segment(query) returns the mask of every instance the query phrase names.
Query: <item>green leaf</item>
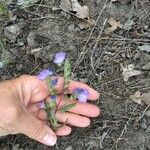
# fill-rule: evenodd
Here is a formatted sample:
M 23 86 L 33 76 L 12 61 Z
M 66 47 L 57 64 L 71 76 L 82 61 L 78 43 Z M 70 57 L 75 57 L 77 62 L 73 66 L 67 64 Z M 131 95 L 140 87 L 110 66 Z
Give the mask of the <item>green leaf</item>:
M 52 95 L 56 95 L 57 94 L 57 90 L 56 90 L 54 86 L 53 88 L 52 81 L 52 80 L 50 76 L 46 78 L 46 82 L 49 90 L 51 94 Z
M 4 3 L 0 2 L 0 15 L 3 15 L 8 16 L 8 13 L 6 5 Z
M 66 89 L 67 88 L 71 78 L 71 65 L 69 59 L 66 59 L 64 63 L 64 88 Z
M 64 112 L 68 111 L 73 108 L 76 104 L 77 103 L 70 103 L 72 104 L 65 105 L 61 107 L 58 111 Z

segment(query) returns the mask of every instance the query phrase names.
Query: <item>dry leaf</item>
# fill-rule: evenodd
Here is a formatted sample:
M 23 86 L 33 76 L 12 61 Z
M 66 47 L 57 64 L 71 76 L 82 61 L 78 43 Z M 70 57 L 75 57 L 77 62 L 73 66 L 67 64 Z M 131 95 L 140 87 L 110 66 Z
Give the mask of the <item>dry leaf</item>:
M 124 81 L 128 81 L 129 78 L 133 76 L 135 76 L 141 74 L 141 71 L 137 70 L 134 70 L 134 68 L 135 68 L 133 64 L 131 64 L 125 67 L 121 64 L 120 65 L 122 70 L 123 70 L 122 74 L 124 78 Z
M 91 19 L 90 19 L 86 21 L 81 21 L 79 24 L 80 29 L 86 29 L 94 26 L 95 24 L 95 20 Z
M 72 10 L 76 12 L 76 14 L 75 14 L 77 17 L 82 19 L 89 18 L 89 8 L 86 6 L 81 6 L 78 2 L 77 0 L 71 0 L 72 4 Z
M 78 2 L 78 0 L 70 0 L 72 4 L 72 11 L 75 12 L 75 16 L 81 19 L 83 19 L 79 24 L 80 29 L 83 29 L 91 27 L 95 25 L 95 21 L 94 20 L 90 18 L 89 13 L 89 8 L 86 6 L 81 6 Z
M 134 92 L 136 93 L 130 96 L 130 98 L 135 102 L 139 104 L 141 104 L 141 102 L 142 100 L 145 104 L 150 105 L 150 93 L 143 93 L 143 95 L 140 91 L 136 91 L 138 92 Z
M 144 93 L 141 95 L 142 101 L 144 101 L 145 104 L 150 105 L 150 93 Z
M 116 21 L 112 18 L 111 17 L 108 21 L 108 23 L 112 26 L 106 29 L 106 34 L 109 34 L 115 31 L 118 27 L 121 28 L 124 26 L 119 22 L 121 21 Z
M 141 93 L 142 92 L 138 91 L 136 92 L 132 95 L 130 97 L 133 101 L 139 104 L 141 104 L 141 99 L 142 101 L 141 97 Z

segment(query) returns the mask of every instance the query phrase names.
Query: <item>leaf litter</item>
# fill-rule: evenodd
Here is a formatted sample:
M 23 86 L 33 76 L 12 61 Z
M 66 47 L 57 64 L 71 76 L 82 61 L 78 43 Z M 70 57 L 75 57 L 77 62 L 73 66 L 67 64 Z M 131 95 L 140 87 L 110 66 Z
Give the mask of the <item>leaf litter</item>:
M 129 97 L 135 102 L 139 104 L 142 104 L 142 100 L 145 104 L 150 105 L 150 92 L 148 93 L 143 93 L 139 91 L 137 91 L 132 95 Z
M 81 6 L 78 1 L 79 0 L 69 0 L 71 1 L 67 0 L 63 0 L 60 6 L 60 8 L 64 9 L 73 13 L 74 13 L 74 14 L 77 18 L 81 19 L 79 25 L 80 29 L 84 29 L 89 28 L 95 25 L 95 20 L 94 20 L 90 18 L 90 14 L 88 6 L 84 5 L 85 6 Z
M 137 75 L 141 74 L 141 71 L 137 70 L 135 70 L 135 68 L 133 64 L 127 65 L 128 66 L 123 66 L 121 63 L 120 66 L 123 72 L 122 73 L 124 80 L 124 81 L 128 81 L 129 78 L 133 76 L 137 76 Z
M 138 49 L 141 51 L 145 52 L 150 53 L 150 45 L 149 44 L 145 44 L 141 46 L 138 46 Z
M 122 28 L 124 26 L 119 22 L 121 21 L 117 21 L 113 18 L 109 18 L 108 23 L 109 23 L 111 27 L 109 27 L 107 28 L 105 33 L 108 34 L 112 33 L 113 32 L 118 28 Z

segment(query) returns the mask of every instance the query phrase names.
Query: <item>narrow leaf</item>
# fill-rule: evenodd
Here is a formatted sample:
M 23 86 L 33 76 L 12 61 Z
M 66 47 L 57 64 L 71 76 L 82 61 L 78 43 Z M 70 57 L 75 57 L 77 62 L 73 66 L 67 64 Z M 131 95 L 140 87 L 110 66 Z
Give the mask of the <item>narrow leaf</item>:
M 6 6 L 4 3 L 0 2 L 0 15 L 4 15 L 7 16 L 8 14 Z
M 70 103 L 72 104 L 65 105 L 61 107 L 58 111 L 65 112 L 70 110 L 77 104 L 75 103 Z

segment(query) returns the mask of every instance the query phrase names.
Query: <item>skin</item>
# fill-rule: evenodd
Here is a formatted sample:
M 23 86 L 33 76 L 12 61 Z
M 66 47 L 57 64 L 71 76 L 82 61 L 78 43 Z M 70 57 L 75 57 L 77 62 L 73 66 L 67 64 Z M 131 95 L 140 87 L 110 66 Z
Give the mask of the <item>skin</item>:
M 57 112 L 56 115 L 57 118 L 60 123 L 65 123 L 65 125 L 54 132 L 46 123 L 46 114 L 44 110 L 40 108 L 41 100 L 49 100 L 45 98 L 50 94 L 45 81 L 41 81 L 35 76 L 24 75 L 20 77 L 10 80 L 0 82 L 0 136 L 11 134 L 16 134 L 21 133 L 46 145 L 53 146 L 56 142 L 58 136 L 65 136 L 71 134 L 71 126 L 80 127 L 86 127 L 90 125 L 90 117 L 95 117 L 100 114 L 100 110 L 98 107 L 88 103 L 85 104 L 77 102 L 76 103 L 75 107 L 68 112 L 60 113 L 62 112 Z M 73 93 L 74 89 L 80 87 L 88 90 L 90 94 L 88 98 L 90 100 L 95 100 L 99 98 L 99 93 L 85 84 L 74 81 L 71 81 L 68 89 L 68 93 Z M 62 97 L 61 93 L 63 89 L 63 78 L 59 76 L 58 83 L 56 86 L 57 94 L 58 92 L 57 99 L 58 103 Z M 62 105 L 67 101 L 62 99 L 60 105 Z

